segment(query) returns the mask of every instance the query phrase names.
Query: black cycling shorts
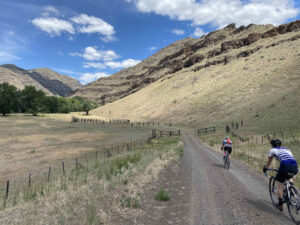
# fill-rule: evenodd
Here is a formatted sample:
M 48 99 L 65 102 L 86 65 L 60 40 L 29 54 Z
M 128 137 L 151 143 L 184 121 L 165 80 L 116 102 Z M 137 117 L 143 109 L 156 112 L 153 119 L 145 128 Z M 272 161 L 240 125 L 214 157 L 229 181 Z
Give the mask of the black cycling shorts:
M 226 146 L 225 145 L 224 150 L 228 152 L 228 154 L 231 154 L 232 150 L 232 147 L 230 146 Z
M 287 178 L 288 180 L 287 173 L 292 173 L 297 174 L 298 172 L 298 166 L 296 165 L 292 165 L 280 164 L 280 166 L 278 172 L 276 176 L 276 180 L 277 180 L 282 183 L 284 183 Z

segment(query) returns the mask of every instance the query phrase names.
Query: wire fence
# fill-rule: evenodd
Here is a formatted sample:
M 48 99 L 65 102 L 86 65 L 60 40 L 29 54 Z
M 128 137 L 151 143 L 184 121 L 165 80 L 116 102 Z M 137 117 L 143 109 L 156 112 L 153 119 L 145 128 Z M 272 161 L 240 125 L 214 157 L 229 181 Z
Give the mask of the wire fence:
M 151 135 L 146 138 L 141 138 L 107 146 L 99 146 L 98 151 L 91 151 L 70 159 L 63 160 L 59 163 L 54 164 L 41 170 L 32 172 L 25 176 L 5 181 L 5 183 L 0 183 L 0 197 L 2 195 L 3 203 L 0 207 L 0 209 L 15 205 L 21 201 L 26 201 L 34 198 L 38 195 L 43 195 L 48 192 L 59 184 L 58 186 L 65 186 L 65 181 L 71 177 L 72 178 L 77 171 L 87 170 L 95 165 L 100 163 L 104 165 L 117 156 L 124 156 L 137 147 L 150 143 L 152 139 L 157 139 L 166 135 L 169 136 L 176 136 L 180 135 L 180 130 L 175 131 L 173 130 L 164 130 L 164 131 L 153 129 Z
M 99 125 L 103 125 L 107 124 L 112 125 L 126 126 L 131 127 L 158 127 L 160 126 L 160 122 L 130 122 L 130 120 L 102 120 L 93 118 L 73 117 L 72 117 L 71 121 L 74 122 L 92 124 Z

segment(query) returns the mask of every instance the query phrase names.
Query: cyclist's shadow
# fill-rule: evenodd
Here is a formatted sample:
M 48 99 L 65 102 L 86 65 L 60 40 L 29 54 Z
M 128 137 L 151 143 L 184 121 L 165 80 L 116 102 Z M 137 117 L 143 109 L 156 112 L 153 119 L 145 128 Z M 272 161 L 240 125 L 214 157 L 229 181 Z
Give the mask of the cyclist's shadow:
M 222 163 L 214 163 L 213 165 L 216 167 L 223 168 L 224 170 L 224 162 L 222 160 Z
M 280 213 L 279 210 L 274 207 L 272 203 L 269 203 L 263 200 L 260 200 L 246 199 L 248 203 L 252 205 L 259 210 L 262 211 L 278 216 L 278 215 L 281 216 L 286 219 L 292 221 L 288 215 L 285 214 L 287 213 Z M 287 211 L 287 208 L 285 208 L 285 211 Z

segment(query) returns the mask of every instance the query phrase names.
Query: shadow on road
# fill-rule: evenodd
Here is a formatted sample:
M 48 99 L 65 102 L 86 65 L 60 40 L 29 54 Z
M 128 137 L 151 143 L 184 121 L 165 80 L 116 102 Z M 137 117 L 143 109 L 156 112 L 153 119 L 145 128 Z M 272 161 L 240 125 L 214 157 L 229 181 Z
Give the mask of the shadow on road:
M 225 169 L 223 164 L 218 163 L 214 163 L 213 165 L 214 167 L 218 167 L 224 169 Z
M 252 205 L 258 209 L 258 210 L 266 212 L 277 216 L 280 215 L 288 221 L 292 222 L 289 216 L 287 214 L 285 214 L 289 212 L 287 212 L 287 208 L 285 208 L 285 209 L 286 213 L 282 213 L 274 207 L 272 203 L 266 202 L 262 200 L 259 200 L 247 199 L 247 202 L 251 205 Z

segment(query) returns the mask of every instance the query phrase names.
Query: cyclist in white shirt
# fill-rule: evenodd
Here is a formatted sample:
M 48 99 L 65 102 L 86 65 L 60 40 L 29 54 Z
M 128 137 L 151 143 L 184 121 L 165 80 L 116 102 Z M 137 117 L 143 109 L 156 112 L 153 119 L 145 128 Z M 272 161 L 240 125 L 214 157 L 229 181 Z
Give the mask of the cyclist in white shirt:
M 266 172 L 269 167 L 271 164 L 273 157 L 274 157 L 280 162 L 280 166 L 278 172 L 276 176 L 276 180 L 278 181 L 278 197 L 279 203 L 277 208 L 281 211 L 283 211 L 283 196 L 284 182 L 285 182 L 287 178 L 288 180 L 287 173 L 292 173 L 296 175 L 298 172 L 298 168 L 297 163 L 293 156 L 293 155 L 289 149 L 281 147 L 281 141 L 278 139 L 275 139 L 271 140 L 272 149 L 269 152 L 267 164 L 263 167 L 263 172 Z

